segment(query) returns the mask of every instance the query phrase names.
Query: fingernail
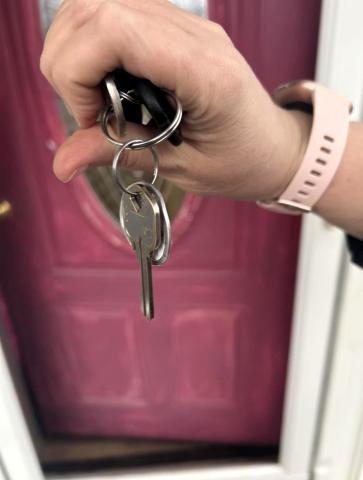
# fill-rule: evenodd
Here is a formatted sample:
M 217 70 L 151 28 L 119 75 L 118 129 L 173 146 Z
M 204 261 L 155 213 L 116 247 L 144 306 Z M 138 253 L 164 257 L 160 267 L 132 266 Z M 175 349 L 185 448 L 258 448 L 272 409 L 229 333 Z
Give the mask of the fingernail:
M 67 183 L 74 179 L 76 177 L 83 173 L 84 173 L 87 168 L 87 166 L 83 166 L 75 170 L 66 178 L 60 178 L 60 179 L 63 183 Z

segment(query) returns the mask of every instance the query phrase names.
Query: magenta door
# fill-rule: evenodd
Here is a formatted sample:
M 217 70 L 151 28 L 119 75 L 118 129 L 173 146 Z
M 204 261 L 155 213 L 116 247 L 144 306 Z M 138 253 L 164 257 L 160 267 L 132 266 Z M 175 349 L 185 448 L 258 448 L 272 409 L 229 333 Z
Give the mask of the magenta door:
M 265 212 L 252 204 L 220 199 L 187 196 L 173 224 L 174 242 L 172 257 L 167 265 L 154 271 L 157 318 L 151 324 L 144 321 L 138 310 L 139 274 L 134 257 L 115 224 L 95 196 L 84 177 L 67 186 L 53 178 L 51 164 L 53 152 L 64 136 L 52 93 L 37 70 L 41 43 L 36 0 L 5 0 L 0 17 L 0 56 L 3 66 L 0 84 L 1 128 L 0 193 L 13 203 L 14 216 L 1 226 L 1 280 L 20 350 L 23 364 L 34 394 L 43 424 L 49 433 L 70 433 L 262 443 L 277 443 L 279 436 L 287 360 L 299 232 L 299 219 Z M 211 1 L 210 15 L 222 22 L 268 88 L 288 79 L 313 76 L 319 8 L 315 0 L 291 2 L 287 0 L 257 1 Z

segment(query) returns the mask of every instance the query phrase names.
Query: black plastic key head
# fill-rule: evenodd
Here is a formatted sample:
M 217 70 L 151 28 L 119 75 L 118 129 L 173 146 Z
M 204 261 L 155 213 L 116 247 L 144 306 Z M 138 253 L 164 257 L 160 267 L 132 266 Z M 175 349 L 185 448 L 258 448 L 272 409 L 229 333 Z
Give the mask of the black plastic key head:
M 114 72 L 116 86 L 121 91 L 126 92 L 132 92 L 136 97 L 147 109 L 152 119 L 150 125 L 155 127 L 161 131 L 165 130 L 171 123 L 175 117 L 176 111 L 174 106 L 170 104 L 167 94 L 162 90 L 146 79 L 141 79 L 130 74 L 124 70 L 119 69 Z M 123 102 L 124 112 L 126 120 L 136 123 L 142 124 L 142 110 L 130 102 Z M 168 139 L 173 145 L 177 146 L 181 144 L 183 139 L 180 125 Z

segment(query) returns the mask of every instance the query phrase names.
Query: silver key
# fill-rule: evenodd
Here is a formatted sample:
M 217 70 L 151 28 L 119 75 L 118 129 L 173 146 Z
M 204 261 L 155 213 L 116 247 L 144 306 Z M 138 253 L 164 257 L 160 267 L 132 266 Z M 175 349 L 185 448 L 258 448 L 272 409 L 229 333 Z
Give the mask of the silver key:
M 137 185 L 133 185 L 130 189 L 133 193 L 140 193 L 136 196 L 128 195 L 123 195 L 120 207 L 120 218 L 124 231 L 132 245 L 135 251 L 141 267 L 142 299 L 141 305 L 143 314 L 150 320 L 154 317 L 153 291 L 152 280 L 152 273 L 151 269 L 152 263 L 151 257 L 154 251 L 159 247 L 161 242 L 160 221 L 160 210 L 158 204 L 145 187 Z
M 153 265 L 161 265 L 165 263 L 169 257 L 171 248 L 171 226 L 169 217 L 164 199 L 162 195 L 158 189 L 153 185 L 146 182 L 140 181 L 136 184 L 144 186 L 148 190 L 151 195 L 153 195 L 159 206 L 160 211 L 160 215 L 161 233 L 162 241 L 160 247 L 156 249 L 152 256 L 152 261 Z
M 159 190 L 154 186 L 149 183 L 141 181 L 137 181 L 128 188 L 132 191 L 135 186 L 141 186 L 147 189 L 149 193 L 158 203 L 160 211 L 160 220 L 161 242 L 159 247 L 151 255 L 153 265 L 161 265 L 166 262 L 170 254 L 171 244 L 171 230 L 170 221 L 164 200 Z M 132 243 L 123 225 L 123 215 L 121 214 L 123 202 L 128 199 L 124 197 L 121 201 L 120 216 L 120 221 L 123 232 L 131 245 Z
M 116 86 L 114 75 L 113 73 L 109 73 L 104 80 L 104 87 L 108 95 L 107 103 L 111 105 L 115 117 L 116 123 L 116 132 L 118 136 L 120 136 L 126 133 L 126 126 L 127 126 L 120 95 Z

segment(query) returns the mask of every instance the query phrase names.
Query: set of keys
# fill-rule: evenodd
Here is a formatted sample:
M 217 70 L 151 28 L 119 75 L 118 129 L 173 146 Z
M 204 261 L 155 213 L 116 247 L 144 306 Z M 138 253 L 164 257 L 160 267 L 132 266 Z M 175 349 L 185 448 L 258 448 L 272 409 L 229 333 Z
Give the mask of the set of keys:
M 120 211 L 120 221 L 122 229 L 131 246 L 135 251 L 141 267 L 142 303 L 142 311 L 146 318 L 151 319 L 154 315 L 152 276 L 152 265 L 161 265 L 168 259 L 171 245 L 171 234 L 170 223 L 164 200 L 161 194 L 153 185 L 143 182 L 136 182 L 129 187 L 129 191 L 136 195 L 123 195 L 121 200 Z
M 182 138 L 180 127 L 182 116 L 182 108 L 177 98 L 170 92 L 159 89 L 147 80 L 137 78 L 119 69 L 105 79 L 104 88 L 106 99 L 106 105 L 101 120 L 101 128 L 107 139 L 117 147 L 115 153 L 112 166 L 114 177 L 122 192 L 120 207 L 120 222 L 121 228 L 127 240 L 135 252 L 141 269 L 141 311 L 147 319 L 153 319 L 154 313 L 152 272 L 152 265 L 163 265 L 170 255 L 171 243 L 171 225 L 163 196 L 153 184 L 158 176 L 159 162 L 156 145 L 166 140 L 176 146 L 181 144 Z M 138 181 L 130 185 L 125 185 L 122 178 L 122 158 L 126 150 L 135 150 L 150 148 L 153 165 L 153 174 L 151 182 Z M 159 134 L 148 140 L 135 139 L 122 142 L 112 136 L 109 130 L 109 123 L 112 118 L 115 122 L 115 130 L 120 136 L 126 133 L 127 121 L 146 124 L 143 121 L 145 107 L 148 114 L 148 123 L 160 130 Z M 168 96 L 174 101 L 176 109 L 170 104 Z

